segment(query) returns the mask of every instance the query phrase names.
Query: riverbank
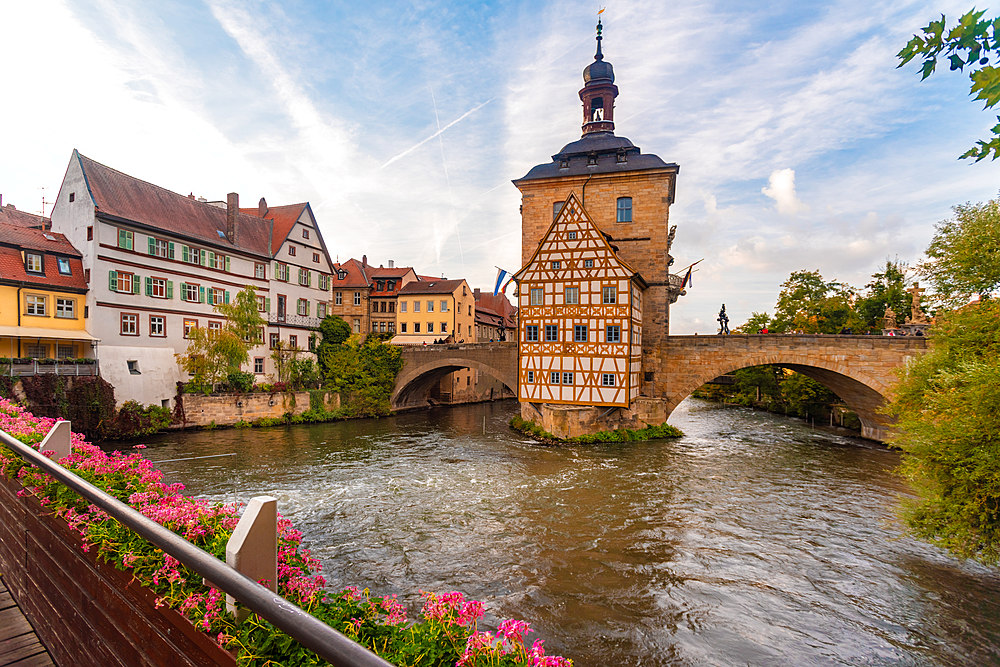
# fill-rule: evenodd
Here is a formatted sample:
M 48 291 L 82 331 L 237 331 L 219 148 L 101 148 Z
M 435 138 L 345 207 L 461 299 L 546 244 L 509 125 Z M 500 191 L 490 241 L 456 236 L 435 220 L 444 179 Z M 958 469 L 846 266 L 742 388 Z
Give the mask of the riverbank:
M 515 415 L 509 422 L 509 426 L 514 430 L 545 444 L 556 445 L 631 442 L 638 442 L 657 439 L 682 437 L 683 433 L 678 429 L 666 423 L 656 426 L 648 426 L 642 429 L 635 430 L 625 429 L 617 429 L 613 431 L 601 431 L 596 433 L 562 439 L 544 430 L 534 422 Z

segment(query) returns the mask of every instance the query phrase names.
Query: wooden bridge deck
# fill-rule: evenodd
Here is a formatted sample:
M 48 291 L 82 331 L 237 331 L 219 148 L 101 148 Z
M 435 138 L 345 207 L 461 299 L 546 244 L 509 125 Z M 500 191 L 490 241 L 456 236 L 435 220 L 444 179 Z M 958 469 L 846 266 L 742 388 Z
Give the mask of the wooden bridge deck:
M 41 644 L 32 627 L 23 614 L 0 578 L 0 667 L 42 667 L 55 666 L 45 647 Z

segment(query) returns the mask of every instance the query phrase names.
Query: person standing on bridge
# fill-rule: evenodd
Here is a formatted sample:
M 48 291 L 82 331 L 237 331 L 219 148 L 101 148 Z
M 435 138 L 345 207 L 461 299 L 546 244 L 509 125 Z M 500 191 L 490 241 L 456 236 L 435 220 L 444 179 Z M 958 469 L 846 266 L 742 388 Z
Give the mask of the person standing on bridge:
M 724 303 L 723 303 L 717 319 L 720 325 L 719 335 L 729 335 L 730 331 L 728 326 L 729 320 L 728 316 L 726 313 L 726 307 Z

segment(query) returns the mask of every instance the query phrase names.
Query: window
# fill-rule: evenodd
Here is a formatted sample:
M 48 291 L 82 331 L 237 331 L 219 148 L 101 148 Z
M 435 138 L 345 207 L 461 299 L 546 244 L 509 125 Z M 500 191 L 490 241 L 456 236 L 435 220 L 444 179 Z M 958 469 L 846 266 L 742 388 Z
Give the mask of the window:
M 621 327 L 616 325 L 608 325 L 606 328 L 606 342 L 610 343 L 613 342 L 617 343 L 621 341 Z
M 574 325 L 574 342 L 588 342 L 588 329 L 587 325 Z
M 138 375 L 142 373 L 139 368 L 139 364 L 138 360 L 127 360 L 127 366 L 128 370 L 131 375 Z
M 146 277 L 146 295 L 156 298 L 172 298 L 172 283 L 162 278 L 150 277 Z
M 387 312 L 387 302 L 385 301 L 381 301 L 380 304 L 380 312 L 384 313 Z
M 303 227 L 302 232 L 302 238 L 307 239 L 311 238 L 310 237 L 310 233 L 309 229 Z
M 25 254 L 25 270 L 30 273 L 43 274 L 43 268 L 42 255 L 37 253 L 27 252 Z
M 539 329 L 538 325 L 527 325 L 525 331 L 525 342 L 537 342 L 539 339 Z
M 353 328 L 355 333 L 360 333 L 361 327 L 360 319 L 354 317 L 353 322 Z
M 440 312 L 444 313 L 449 311 L 448 310 L 448 301 L 444 300 L 443 299 L 440 303 Z
M 183 338 L 190 338 L 191 331 L 198 328 L 198 320 L 194 319 L 183 319 Z
M 266 300 L 264 296 L 260 295 L 256 295 L 255 299 L 258 312 L 266 312 Z
M 269 348 L 273 349 L 277 348 L 280 341 L 280 337 L 278 333 L 269 333 Z
M 256 374 L 264 374 L 264 357 L 255 357 L 253 362 L 254 366 L 254 371 L 252 371 Z
M 62 344 L 56 344 L 56 357 L 62 359 L 76 357 L 75 352 L 73 344 L 64 345 Z
M 534 382 L 534 370 L 530 370 L 526 372 L 526 380 L 529 384 Z
M 93 226 L 91 225 L 92 226 L 87 226 L 87 240 L 92 242 L 94 237 L 93 232 Z
M 342 292 L 337 291 L 334 295 L 335 299 L 335 305 L 339 306 L 342 305 L 343 300 L 342 297 Z
M 300 285 L 305 286 L 311 286 L 311 274 L 310 270 L 301 268 L 300 267 L 299 272 L 298 281 Z
M 616 221 L 620 223 L 625 223 L 632 222 L 632 197 L 621 197 L 617 199 L 617 212 Z
M 617 303 L 617 292 L 615 286 L 604 286 L 602 289 L 602 303 L 607 304 L 613 304 Z
M 255 278 L 260 279 L 266 279 L 266 265 L 262 263 L 255 263 L 254 269 L 255 273 Z
M 75 299 L 60 298 L 56 298 L 56 311 L 55 315 L 57 318 L 74 319 L 76 318 L 75 311 Z
M 289 268 L 287 264 L 276 262 L 275 265 L 275 279 L 282 281 L 288 281 Z
M 229 303 L 229 293 L 221 288 L 214 287 L 209 289 L 207 294 L 208 298 L 207 303 L 212 304 L 216 304 Z
M 401 324 L 400 322 L 400 332 L 403 333 L 407 333 L 407 324 L 406 322 L 402 322 Z
M 562 375 L 562 383 L 568 385 L 574 384 L 574 374 L 571 372 L 564 372 Z
M 182 245 L 181 260 L 187 263 L 196 264 L 201 264 L 202 252 L 200 249 L 184 245 Z
M 47 297 L 39 295 L 26 295 L 26 315 L 47 316 Z
M 150 315 L 149 320 L 149 335 L 152 337 L 165 337 L 165 316 Z
M 428 300 L 427 303 L 427 313 L 434 312 L 434 301 L 432 300 Z
M 559 261 L 552 261 L 551 264 L 551 269 L 556 270 L 561 268 L 561 262 Z
M 209 252 L 209 266 L 219 270 L 228 270 L 229 264 L 229 258 L 225 255 Z
M 210 336 L 217 333 L 221 331 L 222 327 L 221 321 L 208 321 L 208 329 Z
M 291 244 L 288 248 L 288 255 L 291 256 L 296 256 L 296 247 L 292 245 Z
M 67 258 L 57 258 L 57 262 L 58 272 L 63 275 L 71 275 L 71 269 L 70 260 Z
M 585 259 L 584 262 L 584 268 L 593 268 L 594 266 L 594 260 L 592 259 Z
M 321 319 L 325 318 L 327 315 L 327 302 L 317 302 L 316 316 Z
M 568 240 L 576 240 L 577 238 L 577 232 L 575 231 L 568 231 L 567 236 Z
M 543 296 L 543 288 L 530 288 L 530 305 L 542 305 L 544 297 Z
M 307 316 L 309 313 L 309 303 L 307 299 L 301 298 L 297 300 L 297 314 L 301 316 Z
M 433 322 L 428 322 L 427 325 L 427 330 L 426 328 L 427 333 L 433 333 L 434 331 L 434 326 Z
M 71 192 L 70 194 L 69 192 L 69 202 L 71 202 L 71 203 L 75 201 L 75 192 Z
M 326 291 L 330 289 L 330 276 L 326 274 L 319 274 L 319 289 Z
M 400 303 L 400 307 L 399 312 L 402 313 L 406 313 L 407 311 L 407 302 L 405 301 L 401 301 Z
M 152 237 L 148 237 L 148 254 L 163 258 L 173 258 L 172 245 L 168 241 Z
M 413 312 L 416 313 L 420 312 L 420 301 L 416 299 L 413 303 Z
M 418 322 L 419 323 L 414 323 L 414 333 L 420 333 L 421 329 L 420 327 L 420 323 Z
M 181 283 L 181 295 L 183 301 L 192 302 L 196 303 L 201 301 L 201 295 L 203 288 L 196 284 L 185 283 Z
M 121 229 L 118 230 L 117 246 L 122 249 L 131 250 L 133 249 L 134 241 L 134 235 L 132 231 Z
M 602 376 L 602 386 L 611 387 L 616 386 L 615 379 L 615 374 L 605 373 Z
M 564 300 L 565 304 L 579 304 L 579 287 L 564 287 Z
M 34 358 L 44 358 L 48 356 L 47 347 L 45 344 L 28 344 L 26 347 L 27 356 Z
M 441 322 L 440 325 L 440 331 L 443 333 L 447 333 L 448 330 L 447 327 L 448 326 L 446 322 Z
M 354 292 L 353 302 L 355 306 L 361 305 L 361 292 Z
M 120 318 L 120 335 L 129 335 L 134 336 L 138 335 L 137 328 L 138 315 L 133 313 L 121 313 Z
M 550 371 L 550 384 L 559 384 L 560 380 L 560 371 Z
M 315 263 L 319 263 L 320 259 L 320 257 L 319 253 L 315 252 L 313 254 L 313 262 Z
M 562 209 L 566 201 L 557 201 L 553 203 L 552 210 L 552 214 L 553 220 L 556 218 Z
M 553 324 L 546 324 L 544 329 L 545 333 L 545 341 L 549 342 L 558 340 L 558 326 Z
M 111 290 L 121 293 L 126 293 L 139 294 L 139 283 L 137 277 L 133 274 L 129 272 L 115 271 L 109 271 L 109 286 Z

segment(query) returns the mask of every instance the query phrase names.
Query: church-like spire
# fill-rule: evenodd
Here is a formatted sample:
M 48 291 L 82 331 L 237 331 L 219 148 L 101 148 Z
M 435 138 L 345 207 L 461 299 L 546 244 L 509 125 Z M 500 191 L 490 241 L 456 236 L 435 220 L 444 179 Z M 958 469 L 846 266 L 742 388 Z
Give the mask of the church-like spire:
M 613 117 L 614 101 L 619 91 L 614 84 L 614 74 L 612 65 L 604 60 L 602 49 L 602 23 L 599 16 L 596 32 L 597 47 L 593 62 L 584 69 L 583 76 L 585 84 L 579 93 L 584 108 L 583 135 L 597 132 L 613 132 L 614 128 Z

